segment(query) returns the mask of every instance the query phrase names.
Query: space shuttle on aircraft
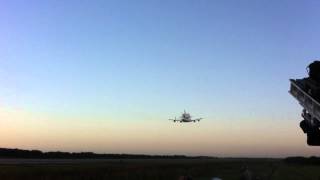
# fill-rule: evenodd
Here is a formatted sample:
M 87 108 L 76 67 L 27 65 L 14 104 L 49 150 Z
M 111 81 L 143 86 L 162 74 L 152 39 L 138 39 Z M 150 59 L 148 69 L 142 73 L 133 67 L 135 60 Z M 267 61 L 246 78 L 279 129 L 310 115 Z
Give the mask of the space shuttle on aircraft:
M 183 114 L 179 117 L 181 118 L 175 119 L 177 118 L 173 119 L 168 119 L 174 122 L 186 123 L 189 122 L 198 122 L 196 121 L 200 122 L 200 120 L 204 119 L 202 118 L 192 119 L 192 116 L 184 110 Z

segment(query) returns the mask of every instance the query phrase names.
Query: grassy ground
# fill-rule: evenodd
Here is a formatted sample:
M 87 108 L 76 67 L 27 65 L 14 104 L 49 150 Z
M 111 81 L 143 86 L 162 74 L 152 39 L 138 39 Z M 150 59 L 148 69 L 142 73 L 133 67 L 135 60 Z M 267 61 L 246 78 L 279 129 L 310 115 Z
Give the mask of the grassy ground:
M 199 160 L 123 160 L 101 161 L 77 162 L 68 161 L 65 163 L 56 164 L 49 161 L 46 163 L 36 164 L 38 163 L 21 163 L 21 162 L 9 164 L 2 162 L 0 158 L 0 180 L 18 180 L 16 179 L 30 180 L 40 179 L 47 180 L 99 180 L 97 179 L 116 180 L 177 180 L 180 175 L 190 175 L 196 180 L 208 180 L 212 177 L 219 177 L 225 180 L 239 180 L 246 165 L 253 176 L 261 180 L 320 180 L 320 166 L 314 166 L 292 165 L 286 164 L 278 159 L 221 159 Z

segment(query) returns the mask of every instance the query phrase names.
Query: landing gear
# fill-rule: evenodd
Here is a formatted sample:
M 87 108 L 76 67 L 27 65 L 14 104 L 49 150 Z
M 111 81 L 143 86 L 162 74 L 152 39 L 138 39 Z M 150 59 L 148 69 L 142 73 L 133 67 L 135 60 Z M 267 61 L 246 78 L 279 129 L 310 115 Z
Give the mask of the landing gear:
M 306 135 L 307 133 L 307 144 L 311 146 L 320 146 L 320 132 L 319 127 L 310 125 L 306 120 L 303 120 L 300 122 L 300 126 L 302 130 Z
M 307 144 L 311 146 L 320 146 L 320 131 L 318 126 L 313 126 L 308 122 L 306 120 L 302 120 L 300 123 L 300 126 L 302 130 L 306 135 L 307 133 Z
M 313 117 L 304 109 L 302 113 L 302 117 L 305 119 L 300 122 L 300 126 L 302 130 L 306 135 L 307 133 L 307 144 L 311 146 L 320 146 L 320 128 L 319 130 L 320 125 L 319 120 Z
M 303 133 L 307 133 L 308 125 L 307 121 L 306 120 L 302 120 L 300 123 L 300 128 L 302 129 Z
M 320 146 L 320 132 L 319 128 L 313 128 L 315 129 L 311 129 L 308 133 L 307 131 L 307 144 L 311 146 Z

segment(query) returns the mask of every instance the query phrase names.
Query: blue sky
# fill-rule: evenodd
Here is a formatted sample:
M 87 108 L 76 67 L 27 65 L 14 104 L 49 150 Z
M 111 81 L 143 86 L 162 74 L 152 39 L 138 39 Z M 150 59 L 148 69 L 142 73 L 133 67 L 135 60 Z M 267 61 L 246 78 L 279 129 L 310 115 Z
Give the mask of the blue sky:
M 140 126 L 144 126 L 142 122 L 153 122 L 164 121 L 186 109 L 196 116 L 203 116 L 213 127 L 222 124 L 249 124 L 253 126 L 269 126 L 281 124 L 283 128 L 297 126 L 300 120 L 300 108 L 295 100 L 288 95 L 289 78 L 301 78 L 306 75 L 305 67 L 312 61 L 319 58 L 320 26 L 318 22 L 320 15 L 318 9 L 319 1 L 179 1 L 73 1 L 0 1 L 0 12 L 0 96 L 0 107 L 26 112 L 54 119 L 49 121 L 55 121 L 61 117 L 58 126 L 65 126 L 70 119 L 85 117 L 80 122 L 87 123 L 97 123 L 97 118 L 107 124 L 111 120 L 115 128 L 122 126 L 117 122 L 136 123 Z M 303 138 L 303 134 L 297 129 L 289 129 L 290 133 Z M 296 153 L 312 154 L 313 150 L 298 149 Z M 298 139 L 294 144 L 304 145 L 303 139 Z M 18 143 L 13 145 L 33 148 L 33 145 L 26 146 Z M 146 153 L 163 153 L 151 149 Z M 50 149 L 46 144 L 36 148 Z M 200 147 L 207 148 L 207 143 L 200 143 Z M 198 154 L 202 152 L 195 150 L 187 153 Z M 277 147 L 270 140 L 268 146 Z M 88 150 L 96 151 L 94 145 Z M 67 150 L 78 150 L 76 146 Z M 117 150 L 125 151 L 125 146 Z M 33 123 L 41 122 L 40 118 Z M 242 147 L 243 152 L 248 147 Z M 29 119 L 21 115 L 22 119 Z M 163 132 L 169 131 L 166 127 Z

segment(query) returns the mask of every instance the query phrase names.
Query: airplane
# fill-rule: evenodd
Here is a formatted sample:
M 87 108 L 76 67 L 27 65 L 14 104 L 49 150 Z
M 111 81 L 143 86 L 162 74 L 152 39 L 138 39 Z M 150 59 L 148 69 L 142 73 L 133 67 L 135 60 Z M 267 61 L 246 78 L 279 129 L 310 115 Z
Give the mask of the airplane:
M 204 118 L 191 119 L 191 115 L 184 110 L 184 112 L 180 118 L 178 119 L 174 118 L 176 119 L 168 119 L 174 122 L 178 122 L 182 123 L 185 122 L 183 123 L 192 122 L 197 122 L 195 121 L 201 122 L 199 121 L 203 119 Z

